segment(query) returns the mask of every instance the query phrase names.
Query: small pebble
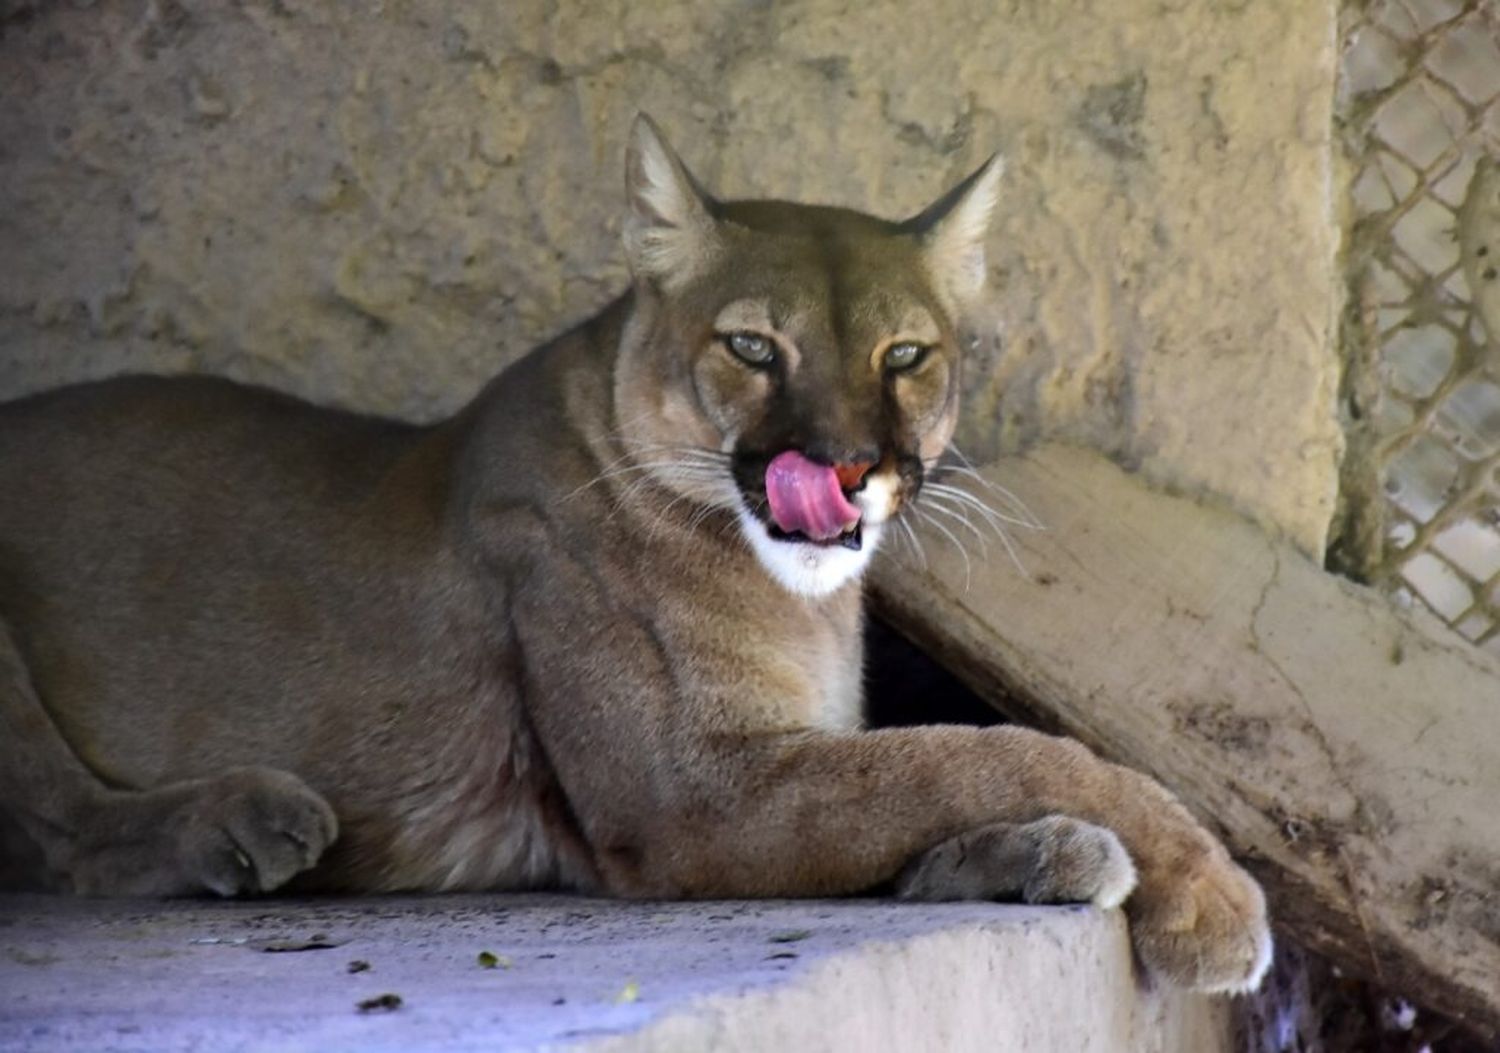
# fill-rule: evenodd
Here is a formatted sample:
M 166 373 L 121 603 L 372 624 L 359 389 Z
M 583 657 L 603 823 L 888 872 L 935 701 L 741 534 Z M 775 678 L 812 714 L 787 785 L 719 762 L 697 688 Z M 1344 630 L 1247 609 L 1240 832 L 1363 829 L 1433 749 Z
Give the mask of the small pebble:
M 401 1008 L 403 1001 L 399 995 L 392 993 L 387 993 L 357 1002 L 357 1007 L 360 1012 L 388 1012 Z

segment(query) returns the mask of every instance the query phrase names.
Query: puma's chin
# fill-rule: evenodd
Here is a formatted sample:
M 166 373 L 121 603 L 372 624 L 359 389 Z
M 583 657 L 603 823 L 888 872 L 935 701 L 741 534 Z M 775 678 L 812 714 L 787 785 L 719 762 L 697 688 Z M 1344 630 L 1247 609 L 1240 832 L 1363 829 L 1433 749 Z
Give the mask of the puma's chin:
M 862 522 L 859 527 L 860 543 L 856 548 L 836 541 L 821 543 L 775 535 L 773 528 L 743 508 L 737 513 L 740 527 L 758 560 L 778 583 L 795 594 L 813 598 L 827 595 L 859 576 L 867 566 L 883 531 L 883 523 Z

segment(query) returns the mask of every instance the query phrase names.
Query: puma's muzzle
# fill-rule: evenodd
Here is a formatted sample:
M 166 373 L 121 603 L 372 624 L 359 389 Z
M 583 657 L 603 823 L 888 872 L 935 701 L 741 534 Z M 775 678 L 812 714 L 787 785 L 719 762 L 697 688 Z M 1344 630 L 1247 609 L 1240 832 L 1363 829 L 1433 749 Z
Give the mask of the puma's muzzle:
M 842 463 L 829 463 L 794 447 L 772 455 L 737 454 L 734 473 L 752 520 L 760 525 L 773 541 L 822 547 L 836 546 L 858 551 L 863 547 L 865 526 L 882 524 L 896 515 L 901 505 L 910 500 L 922 483 L 919 459 L 893 456 Z
M 812 541 L 827 542 L 849 534 L 858 527 L 861 511 L 845 494 L 844 480 L 851 473 L 839 471 L 841 466 L 830 466 L 813 461 L 797 450 L 786 450 L 774 457 L 765 468 L 764 485 L 771 520 L 780 532 L 789 536 L 800 534 Z

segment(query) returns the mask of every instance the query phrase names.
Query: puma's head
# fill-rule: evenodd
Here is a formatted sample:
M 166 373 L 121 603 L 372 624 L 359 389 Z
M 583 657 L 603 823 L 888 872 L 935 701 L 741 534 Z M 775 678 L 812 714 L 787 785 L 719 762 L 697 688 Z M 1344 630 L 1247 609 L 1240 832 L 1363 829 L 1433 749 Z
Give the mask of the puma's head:
M 623 236 L 635 283 L 635 307 L 623 335 L 615 380 L 617 424 L 628 451 L 665 486 L 701 506 L 730 510 L 760 561 L 776 579 L 797 593 L 822 596 L 862 571 L 886 526 L 915 496 L 956 427 L 961 355 L 956 319 L 985 289 L 984 239 L 997 194 L 1002 163 L 995 157 L 925 211 L 899 224 L 849 210 L 771 201 L 718 202 L 702 189 L 644 115 L 633 127 L 627 163 L 628 212 Z

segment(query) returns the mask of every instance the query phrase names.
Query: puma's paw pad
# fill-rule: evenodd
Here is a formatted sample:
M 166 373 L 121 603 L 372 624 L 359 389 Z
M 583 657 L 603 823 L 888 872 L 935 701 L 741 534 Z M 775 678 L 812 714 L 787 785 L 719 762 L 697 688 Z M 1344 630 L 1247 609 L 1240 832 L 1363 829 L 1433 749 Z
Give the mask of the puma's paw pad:
M 1133 940 L 1141 958 L 1150 969 L 1175 985 L 1211 993 L 1238 993 L 1256 990 L 1271 965 L 1273 946 L 1263 893 L 1256 881 L 1221 853 L 1182 873 L 1166 873 L 1144 885 L 1128 905 Z
M 338 835 L 336 816 L 326 801 L 293 774 L 272 769 L 250 768 L 234 770 L 210 782 L 186 809 L 178 839 L 180 859 L 205 888 L 224 896 L 273 891 L 295 875 L 313 866 Z
M 897 880 L 896 893 L 902 899 L 930 901 L 1020 898 L 1031 903 L 1092 903 L 1106 908 L 1120 905 L 1137 883 L 1135 868 L 1119 839 L 1109 830 L 1066 816 L 1049 816 L 1027 824 L 998 823 L 978 828 L 942 842 L 913 861 Z
M 1023 828 L 1035 842 L 1035 864 L 1022 892 L 1026 902 L 1038 904 L 1089 902 L 1103 908 L 1119 907 L 1136 887 L 1136 870 L 1125 847 L 1111 830 L 1064 816 L 1051 816 L 1029 824 Z

